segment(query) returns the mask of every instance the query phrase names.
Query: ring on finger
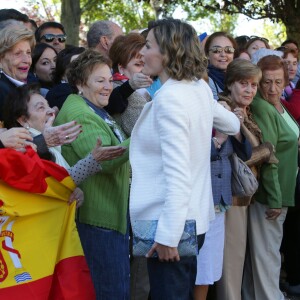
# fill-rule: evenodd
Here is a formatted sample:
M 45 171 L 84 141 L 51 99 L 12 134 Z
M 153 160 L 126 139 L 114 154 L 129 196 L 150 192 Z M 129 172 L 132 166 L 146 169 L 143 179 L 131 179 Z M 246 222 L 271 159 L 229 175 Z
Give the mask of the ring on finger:
M 65 140 L 69 140 L 70 138 L 67 134 L 65 137 Z

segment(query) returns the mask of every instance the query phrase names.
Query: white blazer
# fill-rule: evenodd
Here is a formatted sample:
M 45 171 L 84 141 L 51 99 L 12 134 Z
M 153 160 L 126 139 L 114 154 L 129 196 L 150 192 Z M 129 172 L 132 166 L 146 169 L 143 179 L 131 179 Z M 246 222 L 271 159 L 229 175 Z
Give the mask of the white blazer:
M 216 129 L 228 134 L 235 134 L 239 131 L 240 125 L 239 121 L 235 115 L 213 100 L 212 92 L 204 80 L 196 82 L 169 79 L 156 93 L 152 102 L 146 104 L 132 132 L 130 147 L 130 160 L 132 168 L 132 182 L 130 196 L 130 213 L 131 221 L 138 220 L 158 220 L 158 224 L 155 241 L 161 244 L 173 247 L 177 247 L 184 228 L 185 220 L 190 219 L 196 219 L 197 234 L 204 234 L 208 229 L 210 220 L 214 215 L 210 170 L 210 152 L 213 123 Z

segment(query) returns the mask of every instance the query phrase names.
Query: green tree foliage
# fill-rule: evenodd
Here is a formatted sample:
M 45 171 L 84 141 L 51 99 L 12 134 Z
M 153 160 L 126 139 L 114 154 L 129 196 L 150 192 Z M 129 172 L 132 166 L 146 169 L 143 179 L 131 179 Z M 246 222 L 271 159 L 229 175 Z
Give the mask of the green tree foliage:
M 256 35 L 266 37 L 270 40 L 270 45 L 274 47 L 275 48 L 279 47 L 283 41 L 287 39 L 286 33 L 286 29 L 282 22 L 277 23 L 273 24 L 269 22 L 267 21 L 269 20 L 264 20 L 263 25 L 262 27 L 257 29 L 255 33 Z
M 38 26 L 46 21 L 53 21 L 60 16 L 60 9 L 58 9 L 57 5 L 58 3 L 60 8 L 60 1 L 55 1 L 55 0 L 51 3 L 49 3 L 49 1 L 44 0 L 38 1 L 30 0 L 26 0 L 25 3 L 26 7 L 22 7 L 21 10 L 23 13 L 27 14 L 29 18 L 35 20 Z
M 252 19 L 269 19 L 276 23 L 282 22 L 286 28 L 286 34 L 288 38 L 292 38 L 300 42 L 300 17 L 299 19 L 300 11 L 300 0 L 251 0 L 253 1 L 245 0 L 193 0 L 189 1 L 181 0 L 164 0 L 162 6 L 164 11 L 163 14 L 167 15 L 174 10 L 175 5 L 181 5 L 189 14 L 192 18 L 207 16 L 208 12 L 224 12 L 232 15 L 243 14 Z M 139 1 L 144 1 L 149 2 L 152 0 L 136 0 Z
M 95 0 L 81 0 L 82 14 L 82 18 L 85 24 L 89 24 L 97 20 L 111 20 L 117 22 L 127 32 L 134 29 L 141 29 L 147 27 L 147 23 L 149 20 L 154 18 L 154 13 L 151 7 L 150 3 L 145 2 L 141 3 L 133 0 L 101 0 L 103 1 Z
M 266 28 L 267 32 L 262 35 L 282 41 L 285 37 L 297 39 L 300 43 L 300 0 L 287 0 L 283 1 L 273 0 L 200 0 L 116 0 L 72 0 L 76 2 L 80 1 L 81 30 L 87 30 L 87 26 L 97 20 L 109 19 L 116 22 L 121 25 L 126 32 L 135 29 L 145 28 L 149 20 L 159 17 L 170 17 L 179 6 L 186 12 L 185 19 L 195 21 L 206 18 L 210 24 L 209 29 L 213 30 L 225 30 L 229 32 L 234 32 L 237 22 L 238 15 L 241 13 L 253 19 L 269 19 L 276 23 L 281 24 L 273 28 L 286 28 L 286 36 L 279 30 L 271 28 Z M 48 20 L 61 20 L 56 16 L 60 15 L 63 4 L 71 0 L 42 0 L 38 1 L 26 0 L 27 4 L 35 10 L 27 9 L 26 13 L 30 13 L 35 12 L 38 17 L 37 20 L 42 19 L 38 14 L 39 10 L 44 10 Z M 63 14 L 72 14 L 72 11 L 67 11 Z M 204 31 L 209 31 L 206 27 Z
M 210 13 L 210 14 L 208 17 L 210 21 L 213 25 L 213 31 L 225 31 L 229 33 L 233 33 L 236 27 L 238 16 L 239 15 L 235 15 L 233 16 L 225 13 L 219 12 L 218 12 L 214 14 Z

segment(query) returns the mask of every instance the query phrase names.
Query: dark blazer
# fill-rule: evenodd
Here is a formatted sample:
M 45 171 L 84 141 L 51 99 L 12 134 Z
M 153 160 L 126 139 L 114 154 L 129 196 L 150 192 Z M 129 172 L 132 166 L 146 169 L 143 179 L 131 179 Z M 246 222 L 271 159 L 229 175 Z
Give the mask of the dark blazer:
M 16 85 L 11 82 L 3 73 L 0 73 L 0 120 L 3 120 L 3 111 L 5 100 L 7 96 L 12 90 L 16 88 Z
M 56 106 L 60 110 L 68 96 L 73 93 L 72 89 L 69 83 L 60 83 L 49 90 L 45 98 L 46 98 L 48 102 L 50 107 L 52 107 Z
M 252 154 L 252 147 L 248 140 L 244 138 L 242 143 L 241 143 L 233 137 L 229 136 L 226 142 L 222 144 L 221 150 L 216 149 L 212 140 L 211 149 L 211 173 L 212 187 L 214 203 L 216 205 L 220 203 L 221 199 L 223 199 L 223 202 L 227 205 L 231 205 L 232 201 L 231 182 L 231 165 L 229 159 L 230 155 L 234 152 L 244 161 L 248 160 Z

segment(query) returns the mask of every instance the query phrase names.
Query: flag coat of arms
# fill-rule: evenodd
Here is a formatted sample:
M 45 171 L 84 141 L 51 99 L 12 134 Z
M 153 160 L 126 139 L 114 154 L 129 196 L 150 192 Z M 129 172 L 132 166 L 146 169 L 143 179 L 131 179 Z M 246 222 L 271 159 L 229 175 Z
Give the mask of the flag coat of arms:
M 25 154 L 11 149 L 0 149 L 0 299 L 15 300 L 23 299 L 38 300 L 92 300 L 96 298 L 90 275 L 83 253 L 75 223 L 75 201 L 71 206 L 67 203 L 70 195 L 75 188 L 75 184 L 65 169 L 49 161 L 41 160 L 32 149 L 28 148 Z

